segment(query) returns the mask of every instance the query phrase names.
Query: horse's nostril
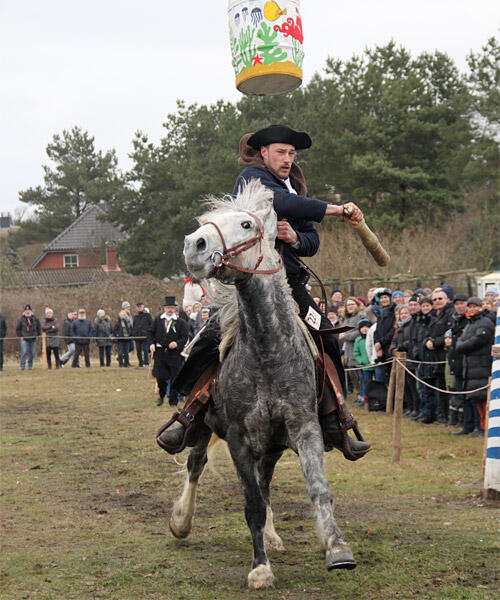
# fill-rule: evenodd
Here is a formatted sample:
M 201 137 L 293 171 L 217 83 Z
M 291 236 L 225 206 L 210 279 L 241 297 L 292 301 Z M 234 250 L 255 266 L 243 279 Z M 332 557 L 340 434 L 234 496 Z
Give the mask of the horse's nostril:
M 199 251 L 204 251 L 206 248 L 206 242 L 204 238 L 199 238 L 196 243 L 196 249 Z

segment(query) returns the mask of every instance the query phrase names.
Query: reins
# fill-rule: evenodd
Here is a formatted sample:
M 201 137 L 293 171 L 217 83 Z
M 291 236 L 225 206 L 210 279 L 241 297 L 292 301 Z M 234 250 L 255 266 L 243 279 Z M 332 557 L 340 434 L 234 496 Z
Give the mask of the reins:
M 274 269 L 262 270 L 257 269 L 263 260 L 262 245 L 262 241 L 264 234 L 263 224 L 258 216 L 248 211 L 242 211 L 249 215 L 254 219 L 258 229 L 258 233 L 253 237 L 237 244 L 229 248 L 227 248 L 223 234 L 219 226 L 214 221 L 208 221 L 203 224 L 214 226 L 221 240 L 223 248 L 222 252 L 218 251 L 214 251 L 211 256 L 211 260 L 217 270 L 224 266 L 232 269 L 236 271 L 251 274 L 273 274 L 279 271 L 283 265 L 283 259 L 281 255 L 278 267 Z M 238 255 L 251 248 L 259 243 L 259 250 L 260 254 L 253 269 L 249 269 L 235 265 L 229 262 L 230 259 Z
M 328 305 L 326 291 L 323 283 L 318 275 L 298 256 L 296 252 L 292 248 L 292 253 L 295 259 L 308 273 L 314 277 L 318 283 L 320 287 L 322 294 L 322 299 L 325 305 L 325 310 Z

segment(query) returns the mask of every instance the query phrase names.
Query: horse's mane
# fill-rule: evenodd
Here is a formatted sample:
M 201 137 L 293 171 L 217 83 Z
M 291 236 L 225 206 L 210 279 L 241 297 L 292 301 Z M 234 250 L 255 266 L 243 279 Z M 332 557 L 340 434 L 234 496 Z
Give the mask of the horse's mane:
M 239 187 L 238 195 L 234 196 L 228 194 L 220 198 L 214 197 L 209 197 L 205 198 L 204 203 L 211 209 L 196 219 L 201 225 L 210 220 L 214 216 L 218 214 L 225 213 L 231 210 L 236 211 L 245 211 L 254 212 L 270 208 L 269 204 L 273 199 L 273 192 L 267 188 L 257 179 L 253 179 L 249 182 L 242 181 Z
M 243 181 L 236 196 L 227 195 L 221 198 L 211 197 L 206 198 L 205 203 L 211 209 L 196 219 L 202 225 L 216 216 L 231 211 L 237 212 L 244 211 L 254 212 L 269 209 L 269 205 L 273 198 L 273 192 L 267 188 L 256 178 L 247 183 Z M 214 307 L 218 309 L 216 316 L 220 325 L 222 336 L 219 348 L 221 362 L 231 345 L 239 327 L 239 314 L 236 290 L 234 286 L 224 284 L 214 278 L 205 282 L 205 287 Z M 284 269 L 273 275 L 264 275 L 260 277 L 272 277 L 275 285 L 283 286 L 286 291 L 285 297 L 288 305 L 282 308 L 286 310 L 297 313 L 297 306 L 291 295 Z M 264 237 L 262 244 L 263 259 L 260 268 L 264 269 L 276 266 L 279 260 L 279 255 L 274 246 Z

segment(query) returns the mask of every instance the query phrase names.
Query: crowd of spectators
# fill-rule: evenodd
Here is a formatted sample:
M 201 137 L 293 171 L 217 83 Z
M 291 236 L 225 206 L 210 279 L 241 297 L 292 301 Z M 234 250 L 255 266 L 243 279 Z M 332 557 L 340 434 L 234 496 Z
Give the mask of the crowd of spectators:
M 397 290 L 393 292 L 386 288 L 371 288 L 365 297 L 344 297 L 340 290 L 334 289 L 328 303 L 316 296 L 315 301 L 335 327 L 348 326 L 352 328 L 338 335 L 350 392 L 358 405 L 367 405 L 371 382 L 388 385 L 394 352 L 405 352 L 409 372 L 405 375 L 404 416 L 425 424 L 437 423 L 462 427 L 454 434 L 480 436 L 484 430 L 486 392 L 485 388 L 490 372 L 498 298 L 496 289 L 487 289 L 484 299 L 456 294 L 451 286 L 444 284 L 436 289 Z M 124 302 L 114 320 L 103 309 L 98 310 L 93 320 L 89 319 L 84 308 L 69 311 L 61 324 L 50 307 L 45 308 L 44 318 L 38 320 L 30 305 L 26 305 L 15 327 L 16 336 L 20 338 L 20 368 L 31 370 L 38 340 L 44 331 L 46 338 L 45 349 L 48 369 L 69 366 L 79 369 L 81 356 L 87 368 L 91 366 L 90 349 L 92 343 L 98 348 L 100 368 L 111 367 L 114 344 L 119 368 L 131 367 L 130 354 L 135 349 L 139 368 L 148 367 L 151 360 L 149 339 L 154 320 L 144 302 L 138 302 L 133 315 L 130 303 Z M 194 338 L 210 316 L 210 301 L 200 284 L 187 279 L 182 306 L 175 307 L 175 317 L 186 321 L 190 341 Z M 7 324 L 0 314 L 0 370 L 3 370 L 3 340 L 7 334 Z
M 47 365 L 50 370 L 53 366 L 57 369 L 67 366 L 79 368 L 82 355 L 87 368 L 91 366 L 90 351 L 92 343 L 98 350 L 100 367 L 111 367 L 114 345 L 116 349 L 116 359 L 119 367 L 130 367 L 130 352 L 136 351 L 138 367 L 148 367 L 150 363 L 150 352 L 148 339 L 153 321 L 150 311 L 142 302 L 138 302 L 133 315 L 129 302 L 124 301 L 114 321 L 102 308 L 98 310 L 93 321 L 87 317 L 87 311 L 83 308 L 69 311 L 61 324 L 50 307 L 45 307 L 44 318 L 39 319 L 34 313 L 31 305 L 27 304 L 15 326 L 15 335 L 20 338 L 20 370 L 32 370 L 36 349 L 44 331 Z M 189 338 L 193 338 L 208 319 L 210 311 L 208 306 L 210 302 L 207 296 L 203 293 L 199 301 L 185 305 L 183 309 L 176 307 L 176 316 L 185 320 L 188 324 Z M 3 370 L 3 342 L 8 332 L 6 320 L 0 314 L 0 370 Z
M 360 296 L 344 298 L 340 290 L 334 290 L 326 309 L 328 318 L 335 327 L 349 326 L 354 328 L 339 335 L 349 392 L 357 392 L 356 405 L 367 405 L 372 381 L 387 386 L 395 352 L 406 352 L 406 366 L 411 373 L 406 373 L 403 408 L 405 417 L 426 424 L 436 423 L 461 428 L 453 434 L 478 436 L 483 435 L 484 429 L 488 379 L 490 375 L 492 348 L 498 304 L 498 294 L 494 288 L 487 288 L 484 299 L 456 294 L 451 286 L 445 284 L 435 289 L 397 290 L 393 292 L 386 288 L 371 288 L 365 298 Z M 323 309 L 324 301 L 315 296 L 316 303 Z

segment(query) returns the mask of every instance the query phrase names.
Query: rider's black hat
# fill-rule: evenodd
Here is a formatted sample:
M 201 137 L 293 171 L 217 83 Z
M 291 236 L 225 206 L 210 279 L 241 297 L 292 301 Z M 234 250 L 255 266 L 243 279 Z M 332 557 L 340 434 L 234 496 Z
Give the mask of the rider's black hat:
M 266 146 L 273 143 L 283 143 L 292 145 L 297 150 L 308 149 L 312 144 L 311 139 L 307 133 L 303 132 L 298 132 L 285 125 L 278 125 L 274 124 L 256 132 L 248 139 L 247 144 L 258 151 L 262 146 Z
M 176 306 L 176 300 L 174 296 L 165 296 L 165 298 L 163 306 Z

